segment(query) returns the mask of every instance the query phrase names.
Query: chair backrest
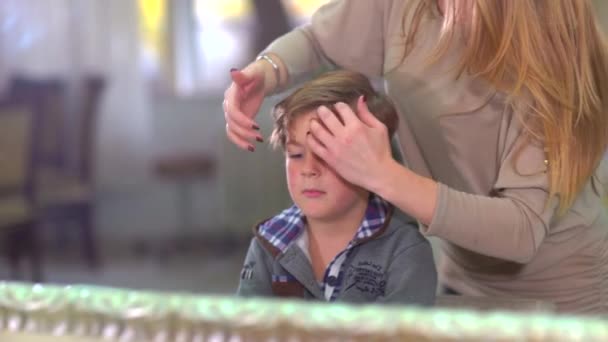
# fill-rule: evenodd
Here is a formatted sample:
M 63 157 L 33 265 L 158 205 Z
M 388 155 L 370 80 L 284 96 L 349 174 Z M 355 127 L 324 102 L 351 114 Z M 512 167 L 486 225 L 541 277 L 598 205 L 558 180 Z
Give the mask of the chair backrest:
M 81 94 L 81 102 L 79 107 L 78 118 L 79 122 L 78 143 L 79 147 L 78 156 L 78 173 L 82 180 L 86 182 L 91 181 L 94 168 L 96 131 L 97 125 L 97 119 L 99 112 L 99 106 L 106 84 L 104 78 L 100 76 L 90 75 L 84 78 L 80 84 Z
M 7 102 L 0 102 L 0 195 L 4 193 L 13 193 L 19 191 L 24 191 L 31 192 L 32 181 L 31 180 L 32 170 L 31 163 L 32 141 L 32 111 L 28 106 L 19 103 Z
M 36 137 L 35 155 L 34 161 L 36 169 L 48 167 L 56 169 L 61 169 L 65 167 L 66 159 L 66 116 L 67 84 L 59 79 L 34 79 L 21 76 L 12 78 L 8 95 L 11 100 L 29 105 L 33 111 L 33 125 Z

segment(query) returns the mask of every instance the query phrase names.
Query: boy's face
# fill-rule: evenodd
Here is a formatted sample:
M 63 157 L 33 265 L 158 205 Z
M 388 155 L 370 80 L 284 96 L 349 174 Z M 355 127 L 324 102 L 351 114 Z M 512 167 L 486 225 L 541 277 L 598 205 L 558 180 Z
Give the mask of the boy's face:
M 311 120 L 317 118 L 316 110 L 298 116 L 291 122 L 285 148 L 287 182 L 291 198 L 309 220 L 333 221 L 342 217 L 354 209 L 360 207 L 361 201 L 367 202 L 368 192 L 347 182 L 330 168 L 307 147 L 306 140 Z

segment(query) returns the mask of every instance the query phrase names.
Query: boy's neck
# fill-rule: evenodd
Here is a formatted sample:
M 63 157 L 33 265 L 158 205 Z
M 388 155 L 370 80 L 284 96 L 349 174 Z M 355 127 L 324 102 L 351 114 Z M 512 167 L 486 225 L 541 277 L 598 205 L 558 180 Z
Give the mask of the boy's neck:
M 359 201 L 349 210 L 341 216 L 329 219 L 318 220 L 307 218 L 307 227 L 309 235 L 319 241 L 341 241 L 348 239 L 347 244 L 354 237 L 364 218 L 368 203 L 368 198 L 366 197 L 360 201 Z
M 364 217 L 369 203 L 369 195 L 361 196 L 360 200 L 356 201 L 354 205 L 345 212 L 335 217 L 331 218 L 322 219 L 306 218 L 307 223 L 308 233 L 329 239 L 342 236 L 348 236 L 352 239 L 359 228 Z
M 321 220 L 307 219 L 307 229 L 309 237 L 309 252 L 311 259 L 311 264 L 315 278 L 319 281 L 323 279 L 325 271 L 329 264 L 336 256 L 339 253 L 345 249 L 354 237 L 364 218 L 368 203 L 367 197 L 356 203 L 354 207 L 349 210 L 343 215 L 332 220 Z
M 368 204 L 368 197 L 364 197 L 345 213 L 334 218 L 328 219 L 318 219 L 306 218 L 308 233 L 312 239 L 321 242 L 321 246 L 339 244 L 345 248 L 354 237 L 362 223 Z

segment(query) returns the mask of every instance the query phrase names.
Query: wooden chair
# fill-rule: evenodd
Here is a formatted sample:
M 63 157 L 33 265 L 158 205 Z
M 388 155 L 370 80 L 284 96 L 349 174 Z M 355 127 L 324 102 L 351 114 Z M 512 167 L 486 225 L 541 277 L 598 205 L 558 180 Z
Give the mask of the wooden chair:
M 34 148 L 34 165 L 37 177 L 46 172 L 62 172 L 65 166 L 66 158 L 66 151 L 67 91 L 67 84 L 57 79 L 49 79 L 39 80 L 18 76 L 11 79 L 8 98 L 12 101 L 27 104 L 34 112 L 32 125 L 37 138 Z
M 32 165 L 33 138 L 32 133 L 32 111 L 28 106 L 15 102 L 0 102 L 0 236 L 3 242 L 3 246 L 8 255 L 12 279 L 22 279 L 19 267 L 20 259 L 25 253 L 29 256 L 31 264 L 31 278 L 35 281 L 42 281 L 41 250 L 38 242 L 37 227 L 37 217 L 34 202 L 34 183 Z
M 94 147 L 97 107 L 104 88 L 104 82 L 102 78 L 94 76 L 87 76 L 79 83 L 77 96 L 79 100 L 75 115 L 69 116 L 66 109 L 66 85 L 58 80 L 15 79 L 11 92 L 14 98 L 27 100 L 35 109 L 35 130 L 41 137 L 35 148 L 35 170 L 36 184 L 35 199 L 43 221 L 62 225 L 61 230 L 66 223 L 75 222 L 80 232 L 82 253 L 88 265 L 93 268 L 99 266 L 99 258 L 94 236 L 94 194 L 93 173 Z M 69 150 L 66 145 L 66 137 L 73 137 L 78 149 L 77 166 L 74 170 L 67 162 Z M 78 128 L 74 131 L 69 130 L 68 119 L 75 119 Z

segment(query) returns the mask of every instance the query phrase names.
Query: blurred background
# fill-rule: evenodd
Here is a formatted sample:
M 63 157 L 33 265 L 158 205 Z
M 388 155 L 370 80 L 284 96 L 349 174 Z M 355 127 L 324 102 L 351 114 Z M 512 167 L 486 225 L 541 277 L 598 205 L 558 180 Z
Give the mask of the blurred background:
M 1 0 L 0 11 L 0 278 L 63 284 L 82 283 L 173 291 L 233 293 L 254 224 L 291 204 L 284 183 L 282 155 L 261 144 L 255 154 L 242 152 L 227 142 L 221 104 L 231 68 L 243 67 L 274 38 L 307 20 L 322 0 Z M 269 111 L 275 98 L 265 102 L 259 122 L 266 137 L 271 131 Z
M 226 140 L 221 104 L 231 68 L 243 67 L 274 38 L 307 21 L 324 0 L 0 0 L 0 280 L 30 280 L 61 284 L 93 284 L 168 291 L 233 294 L 254 223 L 270 216 L 290 204 L 285 184 L 282 155 L 261 144 L 255 153 L 240 152 Z M 271 130 L 269 110 L 279 96 L 267 99 L 258 121 L 266 138 Z M 608 21 L 608 1 L 596 0 L 597 12 L 603 23 Z

